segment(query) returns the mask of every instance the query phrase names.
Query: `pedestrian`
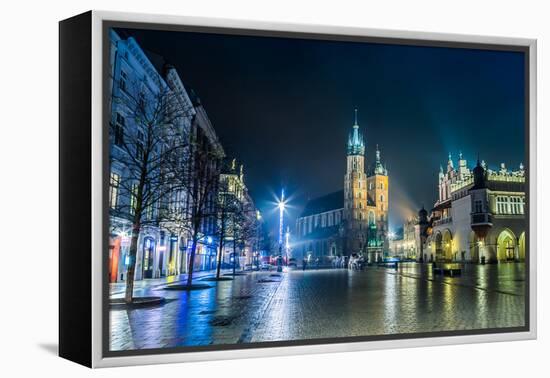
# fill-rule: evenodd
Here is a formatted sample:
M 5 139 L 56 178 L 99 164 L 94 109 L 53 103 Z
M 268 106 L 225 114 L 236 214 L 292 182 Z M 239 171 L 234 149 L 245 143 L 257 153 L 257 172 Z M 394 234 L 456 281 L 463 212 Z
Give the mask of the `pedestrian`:
M 306 259 L 303 259 L 302 266 L 303 264 L 303 271 L 305 271 L 307 266 L 307 262 Z

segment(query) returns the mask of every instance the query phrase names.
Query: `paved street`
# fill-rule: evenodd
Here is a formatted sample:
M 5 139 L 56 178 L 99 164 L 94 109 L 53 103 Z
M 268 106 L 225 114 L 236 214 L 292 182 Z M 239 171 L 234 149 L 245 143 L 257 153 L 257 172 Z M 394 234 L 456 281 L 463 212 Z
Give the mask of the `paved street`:
M 214 288 L 189 292 L 163 290 L 164 280 L 142 281 L 136 284 L 136 295 L 166 296 L 168 302 L 158 307 L 128 310 L 112 309 L 110 313 L 111 325 L 111 350 L 120 350 L 267 341 L 272 341 L 384 334 L 524 326 L 524 311 L 525 267 L 523 263 L 491 265 L 468 265 L 460 278 L 433 276 L 425 264 L 401 264 L 399 270 L 371 267 L 364 271 L 349 271 L 345 269 L 329 270 L 292 271 L 287 273 L 257 272 L 235 277 L 235 281 L 207 282 Z M 121 287 L 115 285 L 110 288 L 114 297 L 122 296 Z

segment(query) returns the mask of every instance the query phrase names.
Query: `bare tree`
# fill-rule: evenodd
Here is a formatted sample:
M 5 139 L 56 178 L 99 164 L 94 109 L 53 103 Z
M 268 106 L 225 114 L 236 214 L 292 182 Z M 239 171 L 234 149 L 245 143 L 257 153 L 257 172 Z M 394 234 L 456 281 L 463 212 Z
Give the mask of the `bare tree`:
M 172 190 L 177 172 L 171 172 L 172 162 L 176 157 L 185 157 L 189 147 L 188 132 L 182 126 L 182 120 L 191 116 L 193 111 L 192 107 L 182 105 L 176 100 L 179 94 L 170 89 L 159 76 L 157 82 L 152 84 L 145 79 L 122 85 L 113 97 L 113 120 L 110 125 L 111 152 L 110 157 L 111 168 L 115 166 L 125 173 L 118 183 L 119 195 L 129 199 L 113 209 L 113 214 L 131 221 L 131 239 L 128 256 L 129 261 L 126 279 L 125 301 L 130 304 L 133 299 L 134 280 L 139 236 L 146 225 L 158 225 L 158 209 L 161 202 Z
M 186 193 L 187 207 L 167 206 L 161 213 L 161 219 L 171 226 L 173 230 L 186 232 L 191 242 L 191 247 L 187 269 L 187 287 L 191 289 L 194 270 L 194 262 L 198 243 L 206 240 L 208 236 L 206 231 L 210 224 L 215 226 L 218 215 L 216 203 L 218 197 L 218 193 L 220 169 L 220 163 L 223 156 L 217 149 L 212 147 L 207 137 L 202 134 L 195 122 L 190 137 L 190 150 L 186 159 L 176 156 L 168 162 L 169 170 L 173 176 L 171 183 L 171 192 L 182 191 Z
M 233 247 L 234 257 L 233 270 L 233 274 L 235 274 L 235 270 L 237 254 L 237 247 L 241 252 L 248 246 L 255 245 L 254 241 L 258 234 L 258 221 L 256 217 L 256 210 L 251 201 L 246 197 L 243 202 L 238 204 L 232 216 L 232 225 Z

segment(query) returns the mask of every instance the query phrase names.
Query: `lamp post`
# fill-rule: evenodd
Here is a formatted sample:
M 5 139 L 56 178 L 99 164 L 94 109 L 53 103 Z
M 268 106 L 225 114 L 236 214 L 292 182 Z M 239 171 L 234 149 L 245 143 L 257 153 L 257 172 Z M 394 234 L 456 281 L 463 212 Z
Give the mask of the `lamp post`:
M 261 222 L 262 218 L 260 210 L 256 210 L 256 221 L 257 219 L 256 229 L 257 233 L 256 238 L 256 257 L 255 255 L 256 261 L 256 266 L 259 271 L 260 267 L 260 246 L 261 226 Z
M 282 257 L 283 240 L 284 220 L 284 212 L 285 208 L 284 189 L 282 189 L 281 192 L 281 197 L 278 203 L 279 213 L 279 240 L 278 238 L 279 245 L 279 249 L 278 264 L 277 271 L 280 272 L 282 271 L 282 261 L 281 263 Z

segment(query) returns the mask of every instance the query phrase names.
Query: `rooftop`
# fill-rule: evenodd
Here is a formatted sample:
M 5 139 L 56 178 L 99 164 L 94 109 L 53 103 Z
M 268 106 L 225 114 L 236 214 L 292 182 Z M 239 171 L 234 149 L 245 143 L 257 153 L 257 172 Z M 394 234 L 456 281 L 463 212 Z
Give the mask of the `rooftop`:
M 300 217 L 304 217 L 312 215 L 330 211 L 344 208 L 344 190 L 340 190 L 308 201 Z

